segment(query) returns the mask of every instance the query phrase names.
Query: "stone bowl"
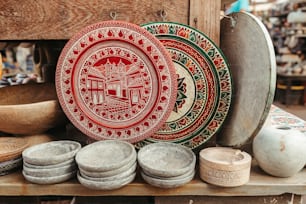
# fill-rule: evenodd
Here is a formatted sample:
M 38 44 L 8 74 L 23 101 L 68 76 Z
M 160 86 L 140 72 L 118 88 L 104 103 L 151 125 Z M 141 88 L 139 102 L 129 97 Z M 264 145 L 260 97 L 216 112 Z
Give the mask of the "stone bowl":
M 27 167 L 28 168 L 40 170 L 41 169 L 52 169 L 59 168 L 69 165 L 73 166 L 74 164 L 76 167 L 76 163 L 74 159 L 75 158 L 72 158 L 66 161 L 55 164 L 49 165 L 36 165 L 30 164 L 25 161 L 23 161 L 23 166 Z
M 54 168 L 48 168 L 44 169 L 44 168 L 39 169 L 35 168 L 30 168 L 25 165 L 23 165 L 23 170 L 25 174 L 30 176 L 37 177 L 52 177 L 60 175 L 64 175 L 74 171 L 76 171 L 77 168 L 76 165 L 69 165 L 68 163 L 68 165 L 60 167 Z
M 161 180 L 180 180 L 185 179 L 185 178 L 190 176 L 191 174 L 195 174 L 195 169 L 191 169 L 187 172 L 183 174 L 178 176 L 168 177 L 163 177 L 150 174 L 150 172 L 148 172 L 143 169 L 141 169 L 141 172 L 145 174 L 145 175 L 150 177 L 153 178 Z
M 73 171 L 62 175 L 53 176 L 49 177 L 41 177 L 28 175 L 25 171 L 22 171 L 22 173 L 25 179 L 33 183 L 40 184 L 52 184 L 61 183 L 70 179 L 75 176 L 76 172 L 77 171 Z
M 111 170 L 105 171 L 88 171 L 81 168 L 79 168 L 80 174 L 84 177 L 86 178 L 86 176 L 93 178 L 99 178 L 110 177 L 118 175 L 127 171 L 132 168 L 134 167 L 132 166 L 137 166 L 137 162 L 136 161 L 132 161 L 127 164 L 119 168 Z
M 104 140 L 102 141 L 95 142 L 84 147 L 78 152 L 75 158 L 79 168 L 88 171 L 95 172 L 99 172 L 114 170 L 126 165 L 131 162 L 134 163 L 136 160 L 137 154 L 135 149 L 133 145 L 127 142 L 118 140 Z
M 135 179 L 136 173 L 132 173 L 132 174 L 124 178 L 115 180 L 107 181 L 95 181 L 83 178 L 78 172 L 77 177 L 79 182 L 84 186 L 91 189 L 98 190 L 111 190 L 118 189 L 130 183 Z
M 85 174 L 80 170 L 79 172 L 82 177 L 86 179 L 94 181 L 105 182 L 115 180 L 120 180 L 125 178 L 131 175 L 131 174 L 135 173 L 137 167 L 137 163 L 134 163 L 134 165 L 130 167 L 130 168 L 123 172 L 112 176 L 102 177 L 92 177 Z
M 152 176 L 148 175 L 142 171 L 141 170 L 141 175 L 144 180 L 149 184 L 156 187 L 163 188 L 176 188 L 184 185 L 191 181 L 194 177 L 195 173 L 195 170 L 188 172 L 183 175 L 176 177 L 163 178 L 159 178 Z
M 50 129 L 60 125 L 64 125 L 68 121 L 64 113 L 61 108 L 57 98 L 55 87 L 52 83 L 41 83 L 39 84 L 30 84 L 10 86 L 4 87 L 0 89 L 0 131 L 12 134 L 17 134 L 28 135 L 42 133 Z
M 26 149 L 22 152 L 22 155 L 24 162 L 35 165 L 41 165 L 41 166 L 58 164 L 74 158 L 77 153 L 81 148 L 81 147 L 80 143 L 73 141 L 66 140 L 63 140 L 59 141 L 54 141 L 35 145 Z
M 164 142 L 158 143 L 153 143 L 146 146 L 140 149 L 138 153 L 138 163 L 141 168 L 145 171 L 152 175 L 163 177 L 170 177 L 179 176 L 195 168 L 196 158 L 195 154 L 189 149 L 181 145 L 172 143 Z

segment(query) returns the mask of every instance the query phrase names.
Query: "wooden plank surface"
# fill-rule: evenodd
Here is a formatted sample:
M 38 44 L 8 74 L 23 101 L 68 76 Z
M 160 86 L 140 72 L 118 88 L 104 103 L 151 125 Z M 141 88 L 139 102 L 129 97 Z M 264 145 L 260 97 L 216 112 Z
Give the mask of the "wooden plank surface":
M 126 196 L 179 196 L 187 195 L 194 196 L 253 196 L 280 195 L 286 193 L 291 193 L 299 195 L 306 194 L 306 169 L 304 169 L 295 176 L 288 178 L 279 178 L 270 176 L 264 173 L 255 163 L 252 168 L 250 180 L 246 185 L 233 188 L 227 188 L 219 187 L 205 183 L 200 179 L 198 175 L 189 183 L 184 186 L 173 189 L 163 189 L 154 187 L 147 184 L 141 179 L 138 172 L 137 177 L 134 182 L 118 190 L 107 191 L 91 190 L 84 187 L 75 179 L 60 184 L 48 185 L 41 185 L 33 184 L 25 180 L 20 171 L 18 172 L 0 177 L 0 196 L 18 196 L 22 195 L 31 196 L 49 195 L 66 196 L 119 196 L 117 195 Z
M 189 25 L 196 28 L 201 31 L 203 32 L 214 41 L 216 45 L 219 45 L 220 37 L 220 16 L 221 4 L 221 0 L 190 0 L 190 12 Z
M 147 23 L 153 21 L 161 21 L 160 12 L 162 10 L 166 11 L 167 15 L 165 20 L 178 22 L 188 24 L 189 0 L 171 0 L 167 1 L 159 0 L 148 1 L 138 0 L 114 0 L 110 1 L 90 0 L 76 0 L 72 1 L 66 0 L 52 0 L 48 1 L 42 0 L 11 0 L 7 1 L 0 1 L 0 40 L 23 40 L 68 39 L 80 29 L 90 24 L 105 20 L 111 20 L 110 13 L 117 12 L 117 20 L 122 20 L 138 24 Z

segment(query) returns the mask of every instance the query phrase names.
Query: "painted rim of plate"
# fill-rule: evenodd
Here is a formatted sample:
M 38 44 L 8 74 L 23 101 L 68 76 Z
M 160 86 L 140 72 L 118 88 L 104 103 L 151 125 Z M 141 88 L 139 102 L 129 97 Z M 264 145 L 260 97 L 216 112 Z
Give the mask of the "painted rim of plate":
M 206 128 L 201 127 L 197 130 L 197 134 L 190 137 L 181 141 L 179 140 L 175 140 L 172 142 L 183 144 L 188 147 L 193 149 L 198 147 L 207 141 L 220 129 L 226 118 L 228 114 L 230 107 L 232 95 L 232 79 L 228 64 L 226 59 L 222 51 L 217 47 L 213 41 L 208 38 L 205 34 L 187 25 L 171 22 L 159 22 L 155 23 L 148 23 L 141 26 L 148 30 L 150 26 L 156 26 L 165 25 L 176 26 L 181 28 L 188 29 L 196 35 L 201 36 L 203 40 L 201 43 L 205 42 L 206 44 L 202 47 L 195 43 L 193 45 L 198 49 L 202 50 L 202 53 L 211 65 L 217 69 L 212 71 L 220 70 L 221 67 L 215 67 L 215 63 L 223 63 L 224 66 L 222 70 L 225 72 L 214 75 L 220 82 L 220 78 L 224 78 L 222 82 L 226 81 L 230 88 L 226 88 L 225 84 L 220 84 L 220 89 L 218 94 L 219 98 L 218 104 L 215 106 L 214 115 L 220 121 L 214 121 L 214 117 L 209 121 Z M 153 142 L 163 141 L 160 136 L 158 139 L 154 139 L 155 134 L 154 136 L 147 139 L 136 144 L 136 148 L 140 148 L 145 145 Z M 168 33 L 165 34 L 161 33 L 161 34 L 154 30 L 150 32 L 156 35 L 156 37 L 162 39 L 161 35 L 167 35 Z M 209 51 L 213 51 L 215 53 L 220 57 L 217 58 L 219 61 L 210 56 Z M 191 41 L 182 37 L 182 39 L 191 43 Z M 179 38 L 179 36 L 175 35 L 175 38 Z M 223 115 L 222 119 L 219 117 Z M 205 49 L 203 47 L 206 46 Z

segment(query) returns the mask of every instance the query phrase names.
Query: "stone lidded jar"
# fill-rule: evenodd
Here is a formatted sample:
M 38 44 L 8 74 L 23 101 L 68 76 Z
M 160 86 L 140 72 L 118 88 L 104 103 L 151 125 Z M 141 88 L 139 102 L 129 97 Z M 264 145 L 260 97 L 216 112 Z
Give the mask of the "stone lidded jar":
M 274 176 L 279 177 L 290 177 L 294 175 L 300 171 L 304 166 L 306 162 L 306 135 L 299 131 L 288 126 L 281 125 L 283 126 L 265 126 L 262 128 L 254 139 L 253 144 L 253 150 L 254 156 L 258 163 L 261 168 L 267 173 Z

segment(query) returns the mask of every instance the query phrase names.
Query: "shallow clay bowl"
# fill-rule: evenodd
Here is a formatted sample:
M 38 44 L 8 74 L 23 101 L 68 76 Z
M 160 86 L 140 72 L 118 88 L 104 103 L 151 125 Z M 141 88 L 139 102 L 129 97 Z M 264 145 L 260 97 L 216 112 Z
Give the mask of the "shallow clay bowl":
M 68 163 L 68 165 L 56 168 L 49 168 L 43 169 L 30 168 L 25 165 L 23 165 L 23 169 L 24 173 L 30 176 L 37 177 L 53 177 L 67 174 L 71 172 L 76 171 L 76 165 L 69 165 Z
M 118 189 L 130 183 L 135 179 L 136 173 L 133 173 L 128 176 L 127 177 L 115 180 L 105 181 L 95 181 L 83 178 L 78 172 L 77 177 L 79 182 L 84 186 L 91 189 L 100 190 L 111 190 Z
M 178 176 L 182 175 L 191 170 L 195 168 L 196 158 L 195 154 L 189 149 L 181 145 L 172 143 L 164 142 L 158 143 L 153 143 L 146 146 L 140 149 L 138 153 L 138 163 L 141 168 L 149 174 L 161 177 L 171 177 Z
M 94 172 L 101 172 L 115 170 L 124 166 L 132 162 L 133 164 L 136 160 L 137 154 L 135 149 L 133 145 L 127 142 L 118 140 L 105 140 L 101 141 L 95 142 L 84 147 L 76 154 L 76 161 L 80 169 L 87 171 Z
M 30 84 L 10 86 L 4 87 L 0 89 L 0 131 L 13 134 L 31 134 L 42 133 L 54 127 L 65 124 L 68 121 L 60 106 L 57 97 L 54 84 L 45 83 L 40 84 Z
M 40 170 L 41 169 L 51 169 L 60 168 L 68 165 L 72 166 L 76 165 L 76 163 L 74 159 L 75 158 L 72 158 L 66 161 L 62 162 L 61 162 L 57 164 L 47 165 L 38 165 L 30 164 L 25 161 L 23 161 L 23 166 L 27 167 L 28 168 Z
M 40 184 L 52 184 L 61 183 L 65 181 L 70 179 L 75 176 L 76 172 L 74 171 L 67 173 L 68 174 L 54 176 L 48 177 L 38 177 L 29 175 L 24 171 L 22 171 L 22 173 L 25 179 L 33 183 Z
M 195 174 L 195 171 L 193 171 L 186 173 L 186 175 L 178 177 L 171 179 L 164 179 L 153 177 L 144 173 L 145 172 L 141 171 L 141 175 L 144 180 L 149 184 L 157 187 L 164 188 L 175 188 L 184 185 L 192 180 Z
M 132 168 L 134 167 L 132 166 L 137 166 L 137 162 L 136 161 L 132 161 L 127 164 L 119 168 L 111 170 L 105 171 L 88 171 L 83 169 L 79 167 L 80 174 L 84 177 L 86 178 L 86 176 L 96 178 L 102 178 L 115 176 L 123 173 L 127 171 Z
M 85 179 L 94 181 L 103 182 L 118 180 L 121 180 L 129 176 L 134 173 L 135 173 L 137 167 L 137 163 L 133 163 L 135 164 L 130 168 L 123 172 L 112 176 L 104 177 L 92 177 L 85 174 L 79 169 L 79 174 Z
M 47 166 L 61 163 L 70 160 L 75 157 L 76 153 L 81 149 L 81 147 L 80 143 L 73 141 L 66 140 L 62 140 L 60 141 L 54 141 L 35 145 L 26 149 L 22 152 L 23 161 L 29 164 L 38 165 L 45 165 Z

